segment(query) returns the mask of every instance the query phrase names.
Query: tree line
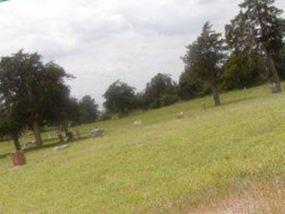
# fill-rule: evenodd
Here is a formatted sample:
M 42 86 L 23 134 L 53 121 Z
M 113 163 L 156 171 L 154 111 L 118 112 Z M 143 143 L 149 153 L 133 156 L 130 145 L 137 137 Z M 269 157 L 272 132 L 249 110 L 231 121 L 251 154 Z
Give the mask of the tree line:
M 187 46 L 185 55 L 181 58 L 185 65 L 185 69 L 179 79 L 178 83 L 173 80 L 170 75 L 161 73 L 155 75 L 141 92 L 136 92 L 135 88 L 119 80 L 112 83 L 104 94 L 104 111 L 100 112 L 94 99 L 87 95 L 78 101 L 70 95 L 70 89 L 65 80 L 75 78 L 54 62 L 44 63 L 41 56 L 35 52 L 31 54 L 20 51 L 12 56 L 2 57 L 0 63 L 0 137 L 8 137 L 14 141 L 16 149 L 20 150 L 19 138 L 24 131 L 31 130 L 35 137 L 35 142 L 39 147 L 43 143 L 41 133 L 44 126 L 53 126 L 58 127 L 69 137 L 69 124 L 91 123 L 99 119 L 103 120 L 108 119 L 115 115 L 124 116 L 134 111 L 159 108 L 173 104 L 181 100 L 188 100 L 207 95 L 212 94 L 215 105 L 221 105 L 220 92 L 235 89 L 255 86 L 270 81 L 272 85 L 272 92 L 277 93 L 282 91 L 280 80 L 285 78 L 285 48 L 284 44 L 285 26 L 285 21 L 281 16 L 283 11 L 274 6 L 274 0 L 244 0 L 240 6 L 240 11 L 225 27 L 225 35 L 215 32 L 210 22 L 205 23 L 200 34 L 194 42 Z

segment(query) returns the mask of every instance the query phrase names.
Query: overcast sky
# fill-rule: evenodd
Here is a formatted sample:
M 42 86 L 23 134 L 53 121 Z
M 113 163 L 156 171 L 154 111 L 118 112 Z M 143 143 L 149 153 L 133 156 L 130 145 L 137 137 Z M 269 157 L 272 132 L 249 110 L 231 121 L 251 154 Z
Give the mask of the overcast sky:
M 237 13 L 239 0 L 12 0 L 0 3 L 0 56 L 9 55 L 23 49 L 28 52 L 37 52 L 44 56 L 44 60 L 53 60 L 65 68 L 70 73 L 77 77 L 68 83 L 72 88 L 72 95 L 79 98 L 86 94 L 93 96 L 101 104 L 103 100 L 102 95 L 111 83 L 118 79 L 126 82 L 140 90 L 144 88 L 146 84 L 157 72 L 171 74 L 176 81 L 184 68 L 181 58 L 185 52 L 185 46 L 191 43 L 200 33 L 203 23 L 208 20 L 212 22 L 216 30 L 223 32 L 224 26 Z M 280 0 L 276 3 L 280 8 L 285 9 L 285 0 Z

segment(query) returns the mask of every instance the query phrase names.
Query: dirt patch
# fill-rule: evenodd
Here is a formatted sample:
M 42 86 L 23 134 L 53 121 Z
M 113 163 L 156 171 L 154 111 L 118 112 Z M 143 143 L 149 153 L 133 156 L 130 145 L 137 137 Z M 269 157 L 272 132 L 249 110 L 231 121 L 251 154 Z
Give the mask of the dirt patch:
M 200 208 L 190 211 L 189 214 L 252 214 L 281 214 L 285 213 L 285 179 L 279 178 L 270 183 L 262 183 L 254 184 L 250 185 L 247 189 L 238 194 L 233 194 L 225 198 L 221 199 L 209 204 L 201 206 Z

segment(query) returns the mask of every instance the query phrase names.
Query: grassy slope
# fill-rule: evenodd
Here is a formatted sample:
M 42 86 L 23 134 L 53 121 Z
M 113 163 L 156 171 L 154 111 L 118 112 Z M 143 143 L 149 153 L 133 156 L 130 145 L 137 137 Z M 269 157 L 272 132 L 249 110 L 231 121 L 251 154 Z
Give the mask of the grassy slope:
M 278 177 L 283 179 L 285 175 L 285 108 L 285 94 L 277 95 L 270 95 L 266 86 L 253 89 L 228 93 L 222 96 L 224 105 L 220 107 L 212 107 L 212 101 L 210 97 L 200 99 L 187 103 L 181 103 L 171 107 L 136 114 L 124 119 L 104 122 L 95 125 L 106 129 L 106 136 L 100 139 L 87 139 L 73 144 L 68 149 L 57 152 L 50 148 L 27 153 L 28 165 L 18 169 L 11 169 L 9 157 L 0 159 L 0 212 L 9 213 L 40 213 L 91 213 L 98 212 L 119 213 L 140 212 L 187 211 L 191 207 L 204 201 L 210 201 L 220 196 L 227 194 L 229 190 L 239 191 L 247 182 L 270 180 Z M 0 144 L 0 155 L 10 150 L 10 144 Z M 132 127 L 132 121 L 139 119 L 143 120 L 143 127 Z M 94 125 L 80 127 L 82 133 L 87 134 Z M 184 110 L 186 117 L 181 120 L 176 119 L 176 114 Z M 209 108 L 204 111 L 200 102 L 206 102 Z

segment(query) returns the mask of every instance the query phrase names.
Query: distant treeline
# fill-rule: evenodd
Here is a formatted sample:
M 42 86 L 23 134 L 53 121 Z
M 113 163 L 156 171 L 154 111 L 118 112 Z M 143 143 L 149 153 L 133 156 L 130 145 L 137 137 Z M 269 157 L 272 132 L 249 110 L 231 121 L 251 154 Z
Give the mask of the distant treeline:
M 104 120 L 114 115 L 124 116 L 133 111 L 159 108 L 171 105 L 179 101 L 188 101 L 199 97 L 203 97 L 212 93 L 209 85 L 205 85 L 203 81 L 198 81 L 191 75 L 191 71 L 186 69 L 181 75 L 178 82 L 175 82 L 170 75 L 160 73 L 154 76 L 142 92 L 136 93 L 135 88 L 122 81 L 118 80 L 112 84 L 104 95 L 105 99 L 104 107 L 106 112 L 101 114 Z M 257 86 L 265 83 L 270 79 L 270 75 L 267 70 L 264 58 L 261 54 L 248 52 L 237 53 L 233 51 L 223 64 L 218 77 L 218 85 L 219 91 L 224 92 L 236 89 L 242 89 Z M 278 72 L 280 75 L 281 79 L 285 79 L 285 53 L 278 64 Z

